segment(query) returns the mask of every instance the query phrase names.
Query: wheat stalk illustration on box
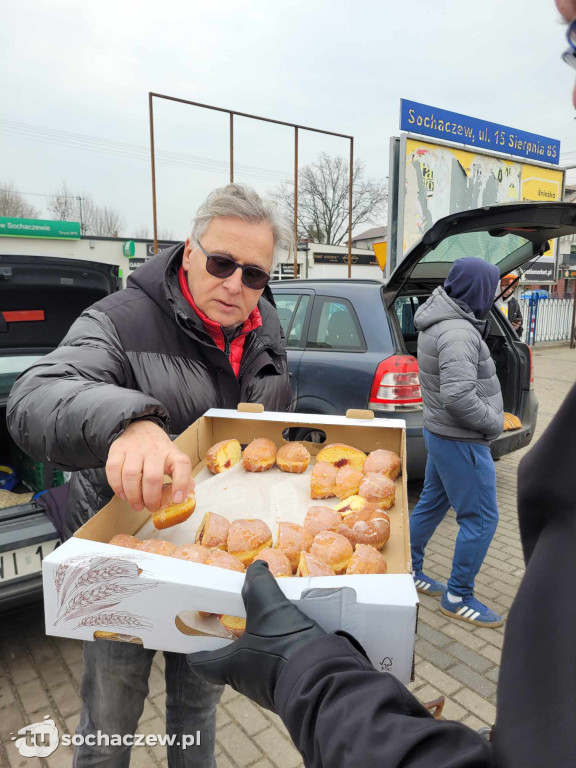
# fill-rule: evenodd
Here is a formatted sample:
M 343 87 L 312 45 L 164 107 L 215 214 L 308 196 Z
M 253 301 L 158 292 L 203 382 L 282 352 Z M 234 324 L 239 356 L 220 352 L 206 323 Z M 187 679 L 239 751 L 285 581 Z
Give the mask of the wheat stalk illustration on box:
M 108 610 L 119 605 L 123 600 L 143 591 L 157 586 L 157 582 L 142 583 L 137 580 L 142 571 L 131 557 L 113 557 L 95 556 L 93 554 L 76 556 L 60 563 L 55 572 L 54 578 L 59 606 L 55 623 L 81 618 L 77 627 L 86 626 L 97 626 L 136 627 L 143 629 L 151 629 L 152 625 L 147 619 L 128 612 Z
M 138 616 L 129 612 L 116 611 L 104 612 L 83 618 L 76 626 L 76 628 L 87 627 L 102 626 L 120 628 L 124 629 L 131 628 L 152 629 L 153 624 L 144 617 Z

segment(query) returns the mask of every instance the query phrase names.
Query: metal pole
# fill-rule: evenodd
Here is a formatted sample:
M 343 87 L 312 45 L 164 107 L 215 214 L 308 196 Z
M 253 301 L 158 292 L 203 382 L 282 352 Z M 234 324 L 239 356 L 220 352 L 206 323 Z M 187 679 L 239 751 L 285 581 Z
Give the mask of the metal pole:
M 348 278 L 351 278 L 351 274 L 352 256 L 351 252 L 352 246 L 352 216 L 353 194 L 353 174 L 354 152 L 354 140 L 352 136 L 350 139 L 350 166 L 349 189 L 349 213 L 348 236 Z
M 79 216 L 80 220 L 81 234 L 83 234 L 83 218 L 82 205 L 82 201 L 83 197 L 79 196 L 77 198 L 79 205 Z
M 347 139 L 352 138 L 348 135 L 329 131 L 273 119 L 247 113 L 239 112 L 235 109 L 234 114 L 238 116 L 290 127 L 297 127 L 301 129 Z M 229 109 L 192 101 L 170 96 L 163 94 L 152 92 L 152 96 L 171 101 L 221 112 L 230 113 Z
M 234 113 L 230 112 L 230 183 L 234 183 L 234 131 L 233 114 Z
M 576 320 L 576 278 L 574 278 L 573 285 L 573 306 L 571 326 L 570 333 L 570 349 L 574 349 L 575 345 L 575 337 L 574 328 Z
M 295 130 L 295 157 L 294 180 L 294 278 L 298 278 L 298 236 L 297 232 L 298 212 L 298 128 L 296 125 Z
M 150 132 L 151 160 L 152 187 L 153 203 L 153 208 L 154 250 L 155 255 L 158 251 L 157 211 L 156 188 L 155 161 L 154 134 L 153 115 L 153 93 L 149 93 L 149 110 Z

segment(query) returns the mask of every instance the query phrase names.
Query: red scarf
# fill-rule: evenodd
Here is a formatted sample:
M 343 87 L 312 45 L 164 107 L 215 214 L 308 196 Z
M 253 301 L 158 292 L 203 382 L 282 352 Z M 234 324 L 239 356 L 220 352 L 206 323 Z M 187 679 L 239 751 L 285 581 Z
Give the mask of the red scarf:
M 185 271 L 181 265 L 179 272 L 179 281 L 182 292 L 188 303 L 201 320 L 206 330 L 216 345 L 221 351 L 225 351 L 226 339 L 221 326 L 206 316 L 196 305 L 190 292 Z M 245 340 L 248 333 L 262 326 L 262 320 L 261 315 L 257 307 L 256 307 L 242 326 L 240 333 L 232 340 L 228 355 L 229 361 L 236 376 L 238 376 L 242 358 Z

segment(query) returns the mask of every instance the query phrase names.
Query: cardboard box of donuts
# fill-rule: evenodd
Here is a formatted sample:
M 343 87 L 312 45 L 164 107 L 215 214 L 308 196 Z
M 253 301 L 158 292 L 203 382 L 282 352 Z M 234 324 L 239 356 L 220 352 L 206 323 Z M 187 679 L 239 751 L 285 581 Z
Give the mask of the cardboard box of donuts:
M 404 421 L 374 419 L 369 411 L 349 411 L 346 417 L 263 412 L 260 406 L 245 404 L 238 410 L 210 410 L 175 441 L 192 460 L 196 490 L 182 505 L 165 507 L 153 516 L 146 509 L 138 512 L 116 497 L 43 562 L 46 633 L 85 640 L 112 639 L 180 653 L 219 648 L 235 640 L 243 630 L 245 613 L 241 595 L 245 568 L 256 558 L 265 559 L 285 594 L 328 631 L 345 630 L 357 636 L 374 665 L 408 683 L 411 677 L 418 601 L 411 574 L 408 523 Z M 324 443 L 287 443 L 283 436 L 287 427 L 304 427 L 325 433 Z

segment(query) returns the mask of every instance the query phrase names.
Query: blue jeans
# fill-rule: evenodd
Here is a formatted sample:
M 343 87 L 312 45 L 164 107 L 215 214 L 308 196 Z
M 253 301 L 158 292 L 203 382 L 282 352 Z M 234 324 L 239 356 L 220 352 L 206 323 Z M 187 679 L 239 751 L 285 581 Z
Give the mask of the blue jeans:
M 101 640 L 84 643 L 84 667 L 81 685 L 83 707 L 76 733 L 84 736 L 100 732 L 108 736 L 134 734 L 149 690 L 148 681 L 153 658 L 156 652 L 137 645 Z M 166 735 L 176 735 L 175 741 L 181 743 L 183 734 L 194 736 L 198 730 L 201 734 L 200 745 L 188 746 L 185 750 L 176 744 L 167 748 L 169 768 L 214 768 L 215 720 L 216 710 L 223 688 L 207 682 L 189 668 L 184 654 L 165 652 L 166 706 Z M 93 746 L 83 745 L 75 749 L 73 768 L 128 768 L 130 761 L 130 746 Z
M 428 454 L 424 485 L 420 498 L 410 517 L 410 528 L 412 565 L 415 572 L 423 570 L 424 553 L 427 544 L 450 507 L 454 508 L 459 529 L 448 586 L 449 593 L 466 598 L 473 596 L 475 578 L 483 562 L 497 527 L 498 515 L 495 468 L 488 446 L 460 441 L 447 440 L 432 433 L 424 428 L 423 432 Z

